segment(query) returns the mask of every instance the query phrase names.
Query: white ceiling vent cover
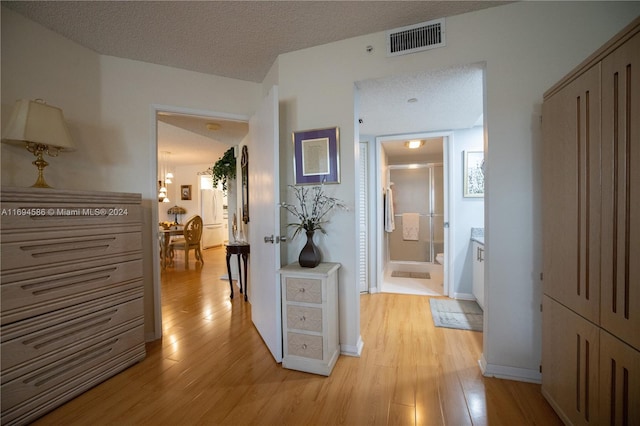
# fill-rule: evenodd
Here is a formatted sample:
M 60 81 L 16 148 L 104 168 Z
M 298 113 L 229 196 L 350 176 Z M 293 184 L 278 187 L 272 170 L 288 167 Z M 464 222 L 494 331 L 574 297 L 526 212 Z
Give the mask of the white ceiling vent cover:
M 445 46 L 445 18 L 394 29 L 386 32 L 387 38 L 387 56 L 396 56 Z

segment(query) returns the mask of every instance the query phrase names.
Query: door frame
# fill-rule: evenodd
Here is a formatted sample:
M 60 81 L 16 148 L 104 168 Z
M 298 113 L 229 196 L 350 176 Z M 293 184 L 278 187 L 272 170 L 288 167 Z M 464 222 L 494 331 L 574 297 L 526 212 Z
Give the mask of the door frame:
M 194 115 L 214 119 L 224 119 L 249 122 L 249 116 L 212 111 L 157 104 L 150 104 L 150 149 L 153 155 L 149 156 L 150 168 L 150 175 L 148 179 L 150 183 L 151 194 L 157 194 L 157 182 L 158 166 L 157 153 L 158 149 L 157 118 L 157 114 L 161 112 L 189 115 Z M 152 245 L 153 295 L 153 331 L 145 336 L 146 341 L 159 340 L 162 336 L 161 268 L 159 246 L 156 242 L 159 237 L 158 229 L 159 217 L 159 208 L 156 196 L 151 198 L 151 214 L 152 220 L 150 224 L 150 234 L 153 238 Z
M 443 137 L 443 166 L 444 170 L 443 183 L 445 188 L 444 195 L 444 240 L 445 262 L 443 266 L 443 296 L 449 296 L 451 279 L 453 277 L 454 267 L 450 254 L 454 252 L 453 243 L 455 239 L 452 234 L 455 228 L 450 225 L 455 223 L 454 212 L 450 209 L 451 191 L 451 183 L 453 179 L 453 168 L 451 164 L 454 131 L 437 131 L 433 132 L 421 132 L 375 137 L 375 180 L 374 203 L 372 215 L 375 219 L 377 231 L 369 237 L 369 247 L 375 247 L 376 259 L 375 288 L 370 288 L 370 292 L 381 292 L 384 275 L 384 268 L 386 264 L 384 240 L 383 194 L 382 192 L 384 175 L 381 171 L 382 163 L 381 164 L 383 142 L 401 139 L 421 139 Z

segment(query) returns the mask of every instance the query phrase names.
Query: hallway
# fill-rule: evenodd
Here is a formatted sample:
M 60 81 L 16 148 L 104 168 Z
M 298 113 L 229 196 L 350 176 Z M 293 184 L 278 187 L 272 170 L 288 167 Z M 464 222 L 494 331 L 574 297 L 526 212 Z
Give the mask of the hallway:
M 362 336 L 365 343 L 361 358 L 341 356 L 331 376 L 325 377 L 284 369 L 274 361 L 251 322 L 251 305 L 239 297 L 229 300 L 229 282 L 219 279 L 226 271 L 224 248 L 204 250 L 205 264 L 185 269 L 180 259 L 162 275 L 163 339 L 147 344 L 147 359 L 85 393 L 39 420 L 34 424 L 97 425 L 125 424 L 182 425 L 200 424 L 207 425 L 338 425 L 515 425 L 561 425 L 560 421 L 541 395 L 539 385 L 482 377 L 477 362 L 481 351 L 482 333 L 434 327 L 429 311 L 427 297 L 391 294 L 361 295 Z M 262 285 L 255 278 L 248 287 Z

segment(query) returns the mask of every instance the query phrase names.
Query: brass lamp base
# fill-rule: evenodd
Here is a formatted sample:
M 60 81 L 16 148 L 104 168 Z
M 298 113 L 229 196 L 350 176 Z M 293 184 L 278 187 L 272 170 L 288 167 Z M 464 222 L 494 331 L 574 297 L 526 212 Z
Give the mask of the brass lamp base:
M 38 188 L 53 188 L 47 184 L 44 178 L 43 172 L 45 167 L 49 164 L 43 157 L 43 153 L 46 152 L 51 156 L 58 156 L 58 150 L 56 149 L 51 150 L 48 145 L 32 143 L 27 143 L 26 147 L 28 151 L 32 153 L 36 156 L 36 160 L 32 162 L 38 169 L 38 177 L 36 181 L 32 186 Z

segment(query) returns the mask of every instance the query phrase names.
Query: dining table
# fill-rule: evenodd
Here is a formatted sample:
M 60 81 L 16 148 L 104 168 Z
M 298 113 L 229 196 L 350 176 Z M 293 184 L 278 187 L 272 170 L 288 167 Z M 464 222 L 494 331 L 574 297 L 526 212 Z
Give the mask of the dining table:
M 171 228 L 167 229 L 161 227 L 159 231 L 160 243 L 160 250 L 161 262 L 162 270 L 166 268 L 168 262 L 169 248 L 171 241 L 171 236 L 177 236 L 184 235 L 184 228 L 179 225 L 177 226 L 172 226 Z

